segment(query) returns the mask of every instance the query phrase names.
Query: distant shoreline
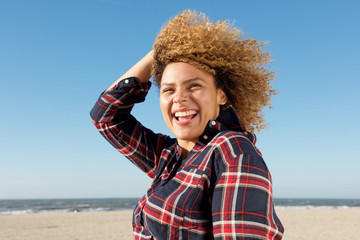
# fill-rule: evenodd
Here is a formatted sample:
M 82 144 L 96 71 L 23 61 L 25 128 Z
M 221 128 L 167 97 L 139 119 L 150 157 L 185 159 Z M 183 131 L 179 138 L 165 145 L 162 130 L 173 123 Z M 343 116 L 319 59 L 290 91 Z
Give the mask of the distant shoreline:
M 85 212 L 108 212 L 128 210 L 133 210 L 138 202 L 139 198 L 86 198 L 84 199 L 20 199 L 0 200 L 0 215 L 21 215 L 47 213 L 62 213 Z M 285 210 L 290 209 L 330 209 L 360 209 L 360 199 L 291 199 L 279 198 L 274 200 L 275 209 Z

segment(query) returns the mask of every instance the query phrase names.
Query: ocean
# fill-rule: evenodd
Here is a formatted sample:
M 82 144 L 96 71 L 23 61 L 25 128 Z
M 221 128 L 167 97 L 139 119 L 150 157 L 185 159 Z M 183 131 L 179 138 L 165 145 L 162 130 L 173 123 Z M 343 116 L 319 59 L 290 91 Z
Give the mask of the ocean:
M 65 212 L 88 212 L 109 211 L 132 210 L 135 206 L 139 199 L 140 198 L 105 198 L 103 199 L 22 199 L 0 200 L 0 215 L 38 214 L 42 213 Z M 274 199 L 275 209 L 307 209 L 312 208 L 321 209 L 323 208 L 328 209 L 345 209 L 360 208 L 360 199 L 284 199 Z

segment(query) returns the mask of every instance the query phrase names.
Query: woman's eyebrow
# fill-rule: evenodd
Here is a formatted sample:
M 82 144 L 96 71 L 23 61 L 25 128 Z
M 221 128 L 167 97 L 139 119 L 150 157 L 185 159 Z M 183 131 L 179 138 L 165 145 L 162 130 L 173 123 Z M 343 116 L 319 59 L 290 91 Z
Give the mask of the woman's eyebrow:
M 161 83 L 160 87 L 167 86 L 171 86 L 175 84 L 173 83 L 168 83 L 164 82 L 166 83 Z
M 200 78 L 199 78 L 195 77 L 197 78 L 192 78 L 184 81 L 185 84 L 187 84 L 191 82 L 197 81 L 199 80 L 204 82 L 204 80 Z M 163 82 L 165 83 L 161 83 L 160 87 L 165 86 L 171 86 L 176 84 L 171 82 L 167 83 L 169 82 Z
M 188 82 L 198 81 L 199 80 L 204 82 L 204 80 L 200 78 L 194 78 L 186 80 L 185 79 L 184 83 L 190 83 Z

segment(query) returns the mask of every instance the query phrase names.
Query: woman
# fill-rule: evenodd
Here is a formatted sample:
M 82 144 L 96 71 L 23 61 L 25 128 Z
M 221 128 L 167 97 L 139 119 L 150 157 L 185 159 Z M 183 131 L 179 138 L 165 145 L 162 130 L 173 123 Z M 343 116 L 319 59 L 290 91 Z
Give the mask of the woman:
M 244 129 L 262 129 L 265 125 L 261 115 L 262 108 L 268 104 L 274 91 L 269 84 L 274 75 L 265 68 L 270 56 L 261 50 L 262 44 L 254 40 L 247 39 L 235 28 L 223 21 L 213 23 L 204 15 L 187 10 L 174 18 L 162 29 L 155 41 L 154 50 L 150 52 L 112 85 L 102 94 L 91 112 L 93 122 L 103 136 L 120 152 L 152 178 L 153 182 L 148 191 L 135 208 L 133 219 L 134 239 L 281 239 L 284 230 L 275 213 L 272 200 L 271 176 L 255 144 L 256 136 Z M 160 104 L 165 123 L 177 139 L 155 133 L 141 125 L 130 113 L 134 103 L 143 102 L 151 84 L 149 80 L 152 75 L 160 90 Z

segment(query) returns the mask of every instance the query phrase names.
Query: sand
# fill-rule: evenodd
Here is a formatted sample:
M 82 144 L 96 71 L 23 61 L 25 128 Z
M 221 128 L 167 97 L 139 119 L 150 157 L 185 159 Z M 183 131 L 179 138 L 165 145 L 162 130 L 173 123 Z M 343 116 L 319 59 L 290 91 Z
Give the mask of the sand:
M 0 216 L 0 239 L 3 240 L 91 240 L 107 240 L 132 239 L 132 226 L 131 228 L 132 211 L 122 211 L 118 212 L 94 212 L 72 213 L 57 213 L 41 214 Z
M 43 214 L 0 216 L 0 240 L 84 240 L 97 239 L 107 240 L 132 239 L 131 221 L 132 215 L 132 211 L 119 211 L 117 212 L 95 212 L 73 213 L 55 213 Z M 319 240 L 360 239 L 360 209 L 279 209 L 277 212 L 286 229 L 284 239 L 293 240 L 310 239 Z
M 297 240 L 337 240 L 360 239 L 360 209 L 284 209 L 276 211 L 283 224 L 285 227 L 284 239 Z

